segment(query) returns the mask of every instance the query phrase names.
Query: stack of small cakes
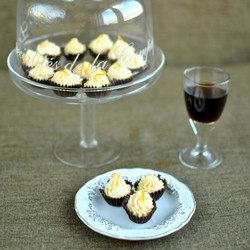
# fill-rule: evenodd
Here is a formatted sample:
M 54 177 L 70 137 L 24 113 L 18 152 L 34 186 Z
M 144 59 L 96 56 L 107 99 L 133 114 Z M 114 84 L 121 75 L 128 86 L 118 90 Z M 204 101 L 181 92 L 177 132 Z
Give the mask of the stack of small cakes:
M 25 72 L 27 73 L 38 64 L 44 64 L 44 65 L 48 64 L 48 60 L 43 56 L 37 52 L 30 49 L 28 49 L 22 56 L 22 66 Z
M 109 35 L 103 33 L 94 38 L 87 46 L 75 37 L 66 42 L 62 48 L 55 43 L 49 40 L 42 41 L 36 46 L 36 50 L 29 49 L 22 55 L 22 66 L 26 76 L 30 79 L 39 83 L 48 84 L 55 86 L 69 88 L 89 88 L 97 90 L 86 91 L 86 94 L 91 97 L 98 97 L 109 94 L 111 91 L 105 91 L 101 88 L 124 84 L 132 81 L 136 73 L 140 72 L 148 66 L 142 55 L 137 54 L 133 45 L 124 40 L 123 36 L 118 36 L 116 41 L 114 43 Z M 73 61 L 81 60 L 84 57 L 88 50 L 94 57 L 98 56 L 98 59 L 107 60 L 105 66 L 105 70 L 97 66 L 93 66 L 91 61 L 83 61 L 76 66 L 72 72 L 66 69 L 55 70 L 64 66 L 60 65 L 63 61 L 59 61 L 62 55 L 68 60 Z M 106 69 L 107 64 L 111 65 Z M 66 91 L 61 92 L 66 94 Z
M 50 81 L 54 75 L 54 69 L 52 66 L 54 62 L 58 61 L 61 55 L 61 50 L 59 46 L 58 47 L 55 43 L 48 41 L 50 40 L 47 40 L 43 41 L 37 45 L 36 51 L 29 49 L 22 55 L 22 66 L 28 78 L 39 83 L 48 84 L 50 84 Z
M 101 34 L 96 38 L 91 41 L 88 47 L 90 51 L 90 53 L 95 57 L 100 56 L 97 58 L 103 60 L 107 59 L 112 62 L 114 62 L 118 61 L 123 63 L 127 68 L 133 72 L 140 72 L 146 68 L 147 64 L 142 55 L 136 53 L 135 49 L 132 44 L 130 44 L 124 40 L 122 36 L 118 35 L 116 42 L 113 42 L 107 34 Z
M 136 53 L 135 48 L 131 45 L 126 42 L 122 37 L 123 36 L 118 36 L 117 40 L 114 44 L 112 48 L 110 50 L 108 54 L 108 59 L 113 62 L 118 61 L 124 64 L 127 68 L 133 72 L 140 72 L 144 70 L 147 66 L 146 62 L 143 57 L 142 55 Z
M 132 190 L 132 184 L 128 180 L 124 180 L 119 173 L 113 173 L 105 188 L 100 190 L 103 197 L 108 204 L 114 206 L 122 206 L 126 212 L 131 221 L 138 223 L 145 223 L 150 220 L 157 208 L 156 204 L 156 200 L 160 199 L 164 191 L 167 186 L 167 182 L 159 176 L 156 176 L 152 174 L 149 174 L 135 182 Z

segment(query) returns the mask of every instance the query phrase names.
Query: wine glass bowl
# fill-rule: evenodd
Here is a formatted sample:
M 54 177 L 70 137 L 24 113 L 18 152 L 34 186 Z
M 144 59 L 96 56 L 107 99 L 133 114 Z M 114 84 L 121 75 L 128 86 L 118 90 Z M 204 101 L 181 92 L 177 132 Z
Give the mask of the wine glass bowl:
M 185 103 L 189 117 L 190 117 L 189 121 L 197 140 L 195 147 L 189 147 L 182 150 L 179 155 L 179 158 L 182 164 L 187 167 L 197 169 L 208 169 L 216 167 L 223 161 L 220 153 L 208 146 L 207 141 L 209 133 L 215 128 L 216 121 L 220 118 L 225 106 L 229 89 L 230 75 L 224 71 L 218 68 L 208 67 L 193 67 L 185 69 L 184 74 L 184 95 Z
M 19 0 L 17 8 L 17 36 L 16 47 L 9 55 L 7 62 L 12 81 L 22 91 L 36 98 L 55 102 L 80 105 L 80 133 L 78 137 L 69 136 L 55 143 L 54 152 L 56 158 L 65 164 L 82 168 L 99 167 L 118 159 L 121 151 L 120 145 L 110 138 L 100 138 L 96 135 L 95 120 L 95 105 L 109 102 L 137 94 L 151 87 L 159 78 L 165 59 L 163 52 L 154 44 L 151 11 L 150 1 L 146 0 L 67 0 Z M 87 86 L 83 80 L 81 86 L 55 85 L 52 76 L 45 84 L 30 77 L 30 72 L 37 65 L 26 67 L 23 62 L 24 55 L 30 50 L 39 55 L 45 57 L 46 65 L 53 68 L 55 73 L 61 70 L 67 70 L 73 73 L 76 66 L 84 61 L 88 61 L 92 64 L 91 69 L 100 69 L 106 73 L 115 60 L 121 62 L 127 48 L 145 62 L 142 70 L 131 70 L 132 76 L 124 83 L 115 84 L 110 80 L 110 85 L 92 86 Z M 112 60 L 107 56 L 112 47 L 107 48 L 108 40 L 101 44 L 101 49 L 107 49 L 107 51 L 94 53 L 90 44 L 100 36 L 109 38 L 113 47 L 119 39 L 125 42 L 126 46 L 120 54 L 114 48 L 116 59 Z M 66 46 L 72 39 L 80 41 L 82 47 L 87 48 L 83 52 L 71 55 L 66 54 Z M 96 43 L 96 47 L 100 50 L 100 43 Z M 46 44 L 50 46 L 50 52 Z

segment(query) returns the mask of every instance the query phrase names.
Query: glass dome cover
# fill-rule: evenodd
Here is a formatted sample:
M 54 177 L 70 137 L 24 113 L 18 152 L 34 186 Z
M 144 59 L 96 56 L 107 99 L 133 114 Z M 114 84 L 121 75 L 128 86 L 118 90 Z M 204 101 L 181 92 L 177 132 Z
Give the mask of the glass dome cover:
M 96 139 L 95 120 L 95 105 L 116 100 L 139 93 L 154 85 L 159 78 L 165 59 L 163 52 L 154 44 L 150 0 L 144 0 L 23 0 L 19 0 L 17 8 L 17 36 L 16 47 L 9 55 L 7 62 L 12 81 L 22 91 L 36 98 L 70 104 L 80 104 L 80 138 L 70 135 L 69 139 L 61 140 L 56 143 L 54 150 L 57 159 L 66 164 L 83 168 L 94 167 L 100 167 L 117 159 L 121 152 L 119 145 L 111 140 Z M 75 71 L 78 66 L 86 61 L 90 63 L 91 67 L 90 73 L 84 79 L 82 75 L 83 67 L 80 74 Z M 116 68 L 109 74 L 110 68 L 117 62 L 122 65 L 118 75 Z M 46 81 L 33 78 L 34 72 L 47 77 Z M 112 73 L 118 79 L 112 79 Z
M 8 60 L 8 64 L 13 82 L 17 84 L 22 90 L 31 95 L 39 98 L 68 103 L 82 103 L 105 102 L 122 98 L 122 97 L 134 94 L 138 90 L 142 90 L 152 85 L 158 79 L 158 74 L 164 63 L 164 56 L 162 52 L 158 47 L 154 45 L 150 1 L 146 0 L 56 0 L 52 1 L 47 0 L 33 1 L 19 0 L 17 8 L 17 36 L 16 49 L 10 56 Z M 111 84 L 97 88 L 91 86 L 87 88 L 83 85 L 79 87 L 71 86 L 57 86 L 49 84 L 41 85 L 39 81 L 35 81 L 27 77 L 29 73 L 22 70 L 23 66 L 22 60 L 27 51 L 31 50 L 39 54 L 38 46 L 45 41 L 52 43 L 62 49 L 59 57 L 52 60 L 45 55 L 45 58 L 50 60 L 48 65 L 56 70 L 67 69 L 73 71 L 80 62 L 87 61 L 91 62 L 93 67 L 100 67 L 107 72 L 109 68 L 116 60 L 121 61 L 134 66 L 138 61 L 145 64 L 141 71 L 132 71 L 133 75 L 130 81 L 122 82 L 124 84 Z M 93 56 L 89 48 L 90 43 L 104 33 L 108 35 L 114 46 L 120 37 L 125 41 L 127 45 L 120 53 L 115 60 L 109 60 L 109 56 L 103 57 L 97 53 Z M 68 60 L 63 53 L 65 46 L 72 38 L 77 38 L 79 42 L 86 46 L 87 50 L 82 60 L 79 54 Z M 102 94 L 98 94 L 98 100 L 93 100 L 93 94 L 90 99 L 90 92 L 102 92 Z M 68 92 L 68 95 L 59 95 L 63 88 L 63 93 Z M 130 53 L 132 47 L 133 49 L 132 57 Z M 101 46 L 106 46 L 104 41 Z

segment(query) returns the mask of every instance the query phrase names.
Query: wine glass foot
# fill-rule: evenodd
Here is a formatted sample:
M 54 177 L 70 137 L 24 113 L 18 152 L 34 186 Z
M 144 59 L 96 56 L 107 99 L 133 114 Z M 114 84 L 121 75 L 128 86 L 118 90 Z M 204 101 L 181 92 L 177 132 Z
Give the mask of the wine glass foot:
M 54 154 L 57 159 L 62 163 L 69 166 L 81 168 L 96 168 L 104 166 L 118 160 L 121 154 L 121 145 L 111 138 L 107 138 L 103 140 L 98 141 L 94 147 L 90 147 L 88 148 L 83 146 L 79 141 L 79 137 L 72 137 L 70 138 L 64 138 L 57 141 L 54 147 Z
M 188 148 L 183 149 L 179 154 L 179 159 L 182 164 L 186 167 L 193 169 L 202 169 L 200 170 L 207 169 L 212 169 L 220 165 L 222 161 L 222 157 L 219 153 L 214 150 L 210 148 L 205 151 L 201 153 L 195 148 L 188 147 Z

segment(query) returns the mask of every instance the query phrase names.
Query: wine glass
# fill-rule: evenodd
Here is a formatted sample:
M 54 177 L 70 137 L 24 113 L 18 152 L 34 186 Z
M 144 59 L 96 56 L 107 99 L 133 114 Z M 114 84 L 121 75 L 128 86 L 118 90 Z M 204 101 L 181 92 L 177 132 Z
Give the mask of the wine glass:
M 208 147 L 207 140 L 209 135 L 215 127 L 215 123 L 220 117 L 223 111 L 227 98 L 229 89 L 230 75 L 221 69 L 212 67 L 192 67 L 184 70 L 184 94 L 185 102 L 189 118 L 189 122 L 195 135 L 196 135 L 197 141 L 195 147 L 188 147 L 182 150 L 179 155 L 179 159 L 184 166 L 194 169 L 209 169 L 217 167 L 222 161 L 222 157 L 220 153 L 209 146 Z
M 101 167 L 118 159 L 122 151 L 122 147 L 118 142 L 108 135 L 101 137 L 96 133 L 95 111 L 97 104 L 102 104 L 137 94 L 154 85 L 159 78 L 165 59 L 163 51 L 154 44 L 150 1 L 145 0 L 40 0 L 19 0 L 17 8 L 17 36 L 16 47 L 9 55 L 7 63 L 12 81 L 22 91 L 34 97 L 44 100 L 69 104 L 78 104 L 80 108 L 80 129 L 72 127 L 71 133 L 67 136 L 60 138 L 55 144 L 53 152 L 57 159 L 66 165 L 83 168 Z M 54 54 L 56 44 L 61 50 L 61 55 L 56 54 L 52 61 L 60 69 L 66 68 L 72 72 L 78 64 L 84 61 L 89 61 L 95 66 L 107 70 L 113 62 L 98 51 L 93 57 L 89 44 L 98 37 L 108 37 L 115 43 L 121 37 L 127 44 L 123 50 L 128 46 L 138 57 L 134 56 L 130 58 L 143 58 L 147 67 L 142 70 L 133 72 L 132 80 L 126 83 L 95 88 L 89 87 L 66 87 L 43 84 L 27 77 L 27 73 L 22 64 L 22 57 L 29 49 L 41 53 L 37 48 L 48 45 L 48 40 Z M 88 48 L 83 59 L 79 60 L 76 55 L 73 60 L 68 58 L 63 54 L 66 43 L 76 38 Z M 104 49 L 108 43 L 103 42 Z M 98 50 L 100 46 L 96 43 Z

